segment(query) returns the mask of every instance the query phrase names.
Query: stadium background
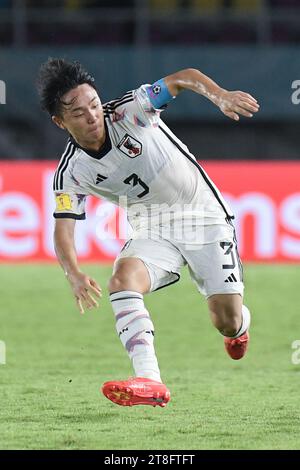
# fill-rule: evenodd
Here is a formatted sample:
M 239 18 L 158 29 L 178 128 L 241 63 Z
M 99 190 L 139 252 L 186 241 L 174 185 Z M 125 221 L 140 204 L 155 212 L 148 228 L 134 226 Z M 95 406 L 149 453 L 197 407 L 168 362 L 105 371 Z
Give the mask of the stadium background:
M 242 119 L 237 123 L 225 118 L 210 102 L 189 92 L 182 93 L 162 116 L 170 127 L 189 147 L 230 202 L 236 214 L 236 225 L 242 260 L 260 264 L 247 264 L 250 304 L 268 318 L 256 319 L 256 347 L 246 366 L 271 372 L 272 352 L 276 348 L 277 369 L 267 386 L 276 388 L 282 371 L 289 391 L 288 414 L 295 416 L 293 397 L 294 384 L 289 371 L 296 370 L 290 359 L 292 342 L 296 339 L 295 310 L 300 243 L 299 137 L 300 95 L 300 0 L 0 0 L 0 254 L 4 313 L 0 340 L 5 341 L 7 358 L 0 371 L 8 387 L 6 397 L 9 403 L 12 389 L 16 402 L 22 401 L 25 372 L 19 361 L 27 354 L 32 385 L 26 396 L 26 404 L 31 411 L 39 390 L 48 393 L 48 384 L 54 378 L 37 379 L 34 368 L 44 367 L 43 353 L 50 371 L 56 359 L 44 350 L 39 362 L 25 345 L 31 342 L 36 355 L 43 341 L 49 346 L 65 343 L 64 355 L 69 358 L 68 343 L 74 347 L 80 326 L 73 322 L 74 309 L 67 287 L 62 287 L 62 274 L 56 264 L 43 264 L 55 261 L 52 242 L 53 228 L 51 182 L 53 171 L 65 145 L 66 137 L 40 109 L 35 84 L 38 66 L 50 56 L 79 60 L 95 76 L 102 101 L 120 96 L 128 90 L 153 81 L 185 67 L 199 68 L 226 89 L 247 91 L 257 98 L 261 106 L 260 113 L 251 120 Z M 73 435 L 67 420 L 62 431 L 54 440 L 51 429 L 42 439 L 40 432 L 50 416 L 41 414 L 32 436 L 30 425 L 23 433 L 7 427 L 0 448 L 160 448 L 281 448 L 296 448 L 296 428 L 291 427 L 294 436 L 283 434 L 274 440 L 265 440 L 252 422 L 253 435 L 242 440 L 226 439 L 226 412 L 221 439 L 201 440 L 194 428 L 186 437 L 181 429 L 169 440 L 157 441 L 153 438 L 116 445 L 113 430 L 108 441 Z M 105 283 L 110 271 L 110 264 L 122 246 L 122 237 L 115 239 L 112 235 L 116 217 L 122 217 L 111 204 L 90 199 L 88 221 L 78 224 L 77 243 L 80 260 L 98 264 L 86 267 Z M 184 276 L 182 284 L 153 301 L 159 310 L 164 309 L 166 320 L 179 307 L 167 297 L 175 294 L 187 300 L 190 285 Z M 56 294 L 60 300 L 61 308 L 71 313 L 63 327 L 54 315 L 54 325 L 36 323 L 36 317 L 43 308 L 51 316 L 56 308 Z M 107 354 L 118 357 L 123 367 L 108 364 L 104 379 L 113 369 L 122 375 L 128 366 L 116 340 Z M 96 336 L 83 326 L 85 342 L 92 343 L 96 357 Z M 182 364 L 179 352 L 177 361 L 173 361 L 172 368 L 181 367 L 190 374 L 197 366 Z M 275 402 L 279 409 L 287 403 L 287 390 L 283 389 Z M 222 358 L 216 385 L 210 382 L 209 387 L 224 387 Z M 270 332 L 270 348 L 264 348 L 261 328 Z M 115 408 L 93 396 L 92 401 L 116 414 Z M 18 299 L 24 301 L 23 313 L 28 319 L 26 326 L 21 322 Z M 2 423 L 8 423 L 15 412 L 11 402 Z M 49 287 L 45 291 L 46 299 L 35 292 L 40 283 Z M 239 401 L 243 398 L 255 407 L 256 398 L 243 395 L 240 389 Z M 210 435 L 212 425 L 217 434 L 218 424 L 207 420 L 206 431 Z M 70 328 L 68 339 L 59 336 L 57 329 Z M 114 335 L 112 320 L 107 320 L 107 337 Z M 147 429 L 148 412 L 137 410 Z M 263 398 L 264 385 L 258 373 L 257 386 Z M 19 423 L 28 420 L 19 405 Z M 158 339 L 165 365 L 168 356 Z M 264 411 L 259 411 L 255 417 L 266 422 Z M 41 328 L 41 336 L 32 336 L 34 327 Z M 63 362 L 62 369 L 67 376 L 71 370 Z M 224 401 L 231 407 L 229 388 Z M 87 358 L 80 358 L 87 370 L 90 364 Z M 118 410 L 118 426 L 125 425 Z M 196 296 L 190 309 L 198 310 Z M 79 366 L 72 371 L 79 377 L 82 370 Z M 235 374 L 230 380 L 238 387 L 238 380 Z M 98 332 L 104 325 L 100 323 L 93 329 Z M 287 324 L 281 322 L 283 308 Z M 170 414 L 167 426 L 171 425 L 174 416 Z M 195 317 L 191 330 L 198 328 Z M 233 373 L 244 371 L 230 366 Z M 176 382 L 174 370 L 169 377 Z M 282 298 L 289 298 L 289 304 L 284 304 Z M 97 376 L 97 371 L 93 370 L 89 377 Z M 19 376 L 19 388 L 13 388 Z M 20 297 L 14 296 L 17 285 Z M 271 417 L 277 416 L 272 407 Z

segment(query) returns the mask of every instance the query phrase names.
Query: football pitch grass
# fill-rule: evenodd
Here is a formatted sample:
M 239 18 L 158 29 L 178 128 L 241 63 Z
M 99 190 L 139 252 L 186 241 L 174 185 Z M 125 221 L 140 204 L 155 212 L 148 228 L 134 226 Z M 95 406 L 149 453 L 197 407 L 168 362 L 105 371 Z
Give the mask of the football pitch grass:
M 82 266 L 85 271 L 95 277 L 103 287 L 103 296 L 100 308 L 88 311 L 82 316 L 76 309 L 67 283 L 58 265 L 1 265 L 1 306 L 0 339 L 6 344 L 6 364 L 0 365 L 1 406 L 0 411 L 0 449 L 178 449 L 300 449 L 300 423 L 299 390 L 300 364 L 292 364 L 292 341 L 300 339 L 299 320 L 299 265 L 245 265 L 245 301 L 252 313 L 251 342 L 247 356 L 240 361 L 233 361 L 225 354 L 222 336 L 210 324 L 206 303 L 184 270 L 180 283 L 144 297 L 154 322 L 156 331 L 156 347 L 163 379 L 171 391 L 171 400 L 167 407 L 120 407 L 107 400 L 99 391 L 101 384 L 106 380 L 124 379 L 133 374 L 130 363 L 117 336 L 106 287 L 111 268 L 94 265 Z

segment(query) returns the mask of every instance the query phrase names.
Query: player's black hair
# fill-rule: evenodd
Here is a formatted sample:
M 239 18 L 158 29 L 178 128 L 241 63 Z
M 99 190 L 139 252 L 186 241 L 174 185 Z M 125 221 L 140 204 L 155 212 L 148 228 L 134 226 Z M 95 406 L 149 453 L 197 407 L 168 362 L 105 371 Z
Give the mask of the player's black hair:
M 64 59 L 50 58 L 46 62 L 42 64 L 39 70 L 37 82 L 37 87 L 40 98 L 40 103 L 43 110 L 47 111 L 51 116 L 55 115 L 60 116 L 62 115 L 62 103 L 61 99 L 64 94 L 82 84 L 87 83 L 96 90 L 94 79 L 83 67 L 78 61 L 70 62 Z

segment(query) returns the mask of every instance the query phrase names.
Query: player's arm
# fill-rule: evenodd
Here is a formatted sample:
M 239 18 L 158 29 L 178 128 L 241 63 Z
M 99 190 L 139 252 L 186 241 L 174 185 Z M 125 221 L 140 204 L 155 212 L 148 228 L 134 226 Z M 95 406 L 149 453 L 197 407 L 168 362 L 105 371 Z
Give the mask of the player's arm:
M 70 284 L 78 307 L 81 313 L 84 313 L 84 308 L 98 307 L 98 303 L 91 294 L 95 294 L 97 297 L 101 297 L 101 289 L 96 281 L 81 271 L 78 265 L 74 237 L 74 232 L 76 220 L 69 218 L 60 218 L 55 219 L 54 242 L 55 250 L 58 260 L 61 265 Z
M 241 91 L 229 91 L 222 88 L 210 78 L 196 69 L 188 68 L 167 76 L 163 80 L 170 94 L 173 97 L 177 96 L 181 91 L 186 89 L 191 90 L 199 94 L 204 96 L 214 103 L 227 116 L 235 120 L 239 120 L 239 115 L 250 117 L 260 109 L 256 99 L 249 94 Z

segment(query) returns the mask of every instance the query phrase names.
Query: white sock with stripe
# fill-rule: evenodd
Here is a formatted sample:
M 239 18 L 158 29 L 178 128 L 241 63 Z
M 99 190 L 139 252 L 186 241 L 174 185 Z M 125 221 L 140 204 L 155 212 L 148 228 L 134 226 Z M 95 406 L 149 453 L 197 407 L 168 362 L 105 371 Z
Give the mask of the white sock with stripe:
M 116 329 L 121 341 L 127 352 L 131 360 L 136 376 L 141 377 L 146 377 L 161 382 L 160 373 L 154 347 L 154 327 L 149 314 L 144 305 L 143 295 L 137 292 L 131 291 L 121 291 L 110 295 L 110 299 L 116 320 Z
M 249 329 L 251 320 L 251 315 L 249 309 L 244 305 L 242 305 L 242 323 L 240 328 L 236 334 L 233 336 L 229 338 L 231 338 L 235 339 L 241 336 Z

